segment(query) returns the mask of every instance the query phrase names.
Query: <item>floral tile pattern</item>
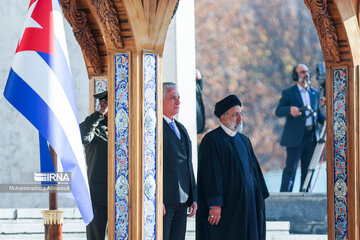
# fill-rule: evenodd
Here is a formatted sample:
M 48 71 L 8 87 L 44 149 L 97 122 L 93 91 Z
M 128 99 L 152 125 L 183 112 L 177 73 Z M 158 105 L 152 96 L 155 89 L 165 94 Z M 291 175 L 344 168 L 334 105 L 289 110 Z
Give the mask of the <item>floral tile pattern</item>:
M 157 156 L 156 145 L 157 141 L 156 137 L 157 133 L 157 110 L 156 106 L 157 98 L 157 54 L 151 53 L 143 53 L 144 91 L 144 210 L 143 214 L 144 220 L 144 226 L 143 239 L 148 240 L 156 239 L 156 186 L 156 175 L 157 165 L 156 167 Z
M 129 53 L 115 54 L 115 240 L 122 240 L 129 239 Z
M 334 68 L 332 72 L 333 86 L 333 130 L 334 148 L 333 152 L 334 158 L 334 201 L 335 223 L 335 239 L 337 240 L 348 239 L 348 202 L 347 179 L 347 118 L 346 114 L 347 110 L 346 99 L 347 85 L 347 68 Z
M 94 94 L 102 92 L 107 90 L 107 79 L 95 79 L 94 82 Z M 100 104 L 98 99 L 95 99 L 95 111 L 98 111 L 100 108 Z

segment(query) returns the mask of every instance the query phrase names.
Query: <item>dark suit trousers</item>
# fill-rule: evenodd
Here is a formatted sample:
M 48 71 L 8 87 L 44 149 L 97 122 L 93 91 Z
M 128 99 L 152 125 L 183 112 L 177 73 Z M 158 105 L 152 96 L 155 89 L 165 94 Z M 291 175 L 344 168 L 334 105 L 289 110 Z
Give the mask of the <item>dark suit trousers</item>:
M 287 147 L 287 151 L 286 166 L 283 172 L 281 185 L 280 192 L 292 192 L 293 188 L 296 172 L 299 160 L 301 159 L 301 177 L 300 192 L 305 179 L 308 169 L 314 150 L 316 146 L 315 135 L 314 129 L 311 131 L 305 131 L 303 139 L 299 147 Z
M 186 203 L 179 203 L 181 204 L 169 205 L 165 205 L 166 214 L 164 215 L 163 220 L 163 240 L 183 240 L 185 239 L 187 215 L 187 207 Z
M 100 240 L 105 239 L 105 235 L 107 220 L 107 208 L 106 206 L 98 205 L 93 203 L 93 207 L 94 217 L 91 223 L 88 224 L 86 228 L 86 232 L 87 240 Z

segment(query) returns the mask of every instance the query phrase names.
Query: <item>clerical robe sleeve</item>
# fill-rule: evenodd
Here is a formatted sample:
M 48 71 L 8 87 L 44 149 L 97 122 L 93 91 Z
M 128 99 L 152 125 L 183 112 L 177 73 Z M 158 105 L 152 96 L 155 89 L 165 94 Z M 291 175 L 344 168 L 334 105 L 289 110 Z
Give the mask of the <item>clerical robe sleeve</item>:
M 208 207 L 215 206 L 223 206 L 223 196 L 224 192 L 222 171 L 221 170 L 220 160 L 218 154 L 215 144 L 212 138 L 205 138 L 200 145 L 199 154 L 198 182 L 198 188 L 200 188 L 201 193 L 207 203 Z

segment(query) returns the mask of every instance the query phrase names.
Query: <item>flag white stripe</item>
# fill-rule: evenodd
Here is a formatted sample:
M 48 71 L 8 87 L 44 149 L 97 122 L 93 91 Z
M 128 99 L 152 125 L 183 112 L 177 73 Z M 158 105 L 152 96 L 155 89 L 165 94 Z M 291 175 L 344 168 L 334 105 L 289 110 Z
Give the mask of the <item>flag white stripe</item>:
M 47 104 L 54 113 L 66 135 L 68 141 L 74 152 L 84 178 L 87 176 L 86 171 L 85 159 L 84 156 L 80 133 L 76 118 L 72 110 L 72 108 L 63 89 L 56 76 L 46 62 L 34 51 L 22 51 L 24 52 L 19 52 L 15 55 L 12 68 Z M 25 62 L 32 63 L 30 64 L 22 64 Z M 87 183 L 87 178 L 83 181 Z M 87 187 L 89 189 L 88 184 Z
M 68 52 L 65 35 L 64 25 L 63 22 L 63 18 L 61 13 L 61 9 L 59 7 L 58 0 L 52 0 L 53 9 L 52 14 L 53 14 L 54 28 L 54 33 L 55 37 L 58 41 L 62 49 L 62 51 L 65 57 L 66 57 L 67 66 L 71 71 L 69 61 Z

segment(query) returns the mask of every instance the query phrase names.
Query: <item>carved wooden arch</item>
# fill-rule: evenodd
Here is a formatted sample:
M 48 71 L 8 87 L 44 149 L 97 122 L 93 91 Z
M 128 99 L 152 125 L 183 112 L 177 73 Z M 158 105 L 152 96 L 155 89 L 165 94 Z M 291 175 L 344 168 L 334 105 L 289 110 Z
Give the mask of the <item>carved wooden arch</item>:
M 73 29 L 74 34 L 82 50 L 87 68 L 89 78 L 106 75 L 108 71 L 108 52 L 121 49 L 131 51 L 143 49 L 157 50 L 162 53 L 168 26 L 172 17 L 175 13 L 180 0 L 60 0 L 65 18 L 69 23 Z
M 326 66 L 327 118 L 327 176 L 328 182 L 327 186 L 328 198 L 328 239 L 360 239 L 359 230 L 359 136 L 359 113 L 360 107 L 359 95 L 360 32 L 359 23 L 359 0 L 304 0 L 312 15 L 314 24 L 317 30 L 323 53 Z
M 106 75 L 108 71 L 108 49 L 134 49 L 134 43 L 131 30 L 126 12 L 123 4 L 121 0 L 117 0 L 113 1 L 109 0 L 60 0 L 65 18 L 73 28 L 74 34 L 82 50 L 87 68 L 89 78 L 101 75 Z

